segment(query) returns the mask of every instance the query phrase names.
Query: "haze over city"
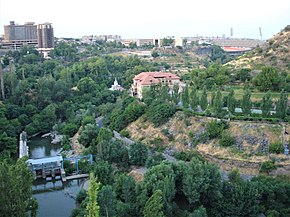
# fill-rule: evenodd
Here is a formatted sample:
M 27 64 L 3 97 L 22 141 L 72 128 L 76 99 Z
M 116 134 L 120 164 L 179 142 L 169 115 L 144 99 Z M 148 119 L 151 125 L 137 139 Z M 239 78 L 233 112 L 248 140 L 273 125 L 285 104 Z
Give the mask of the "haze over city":
M 43 4 L 36 0 L 19 1 L 15 0 L 4 1 L 0 0 L 0 34 L 3 34 L 3 25 L 7 25 L 11 21 L 21 24 L 25 22 L 34 22 L 38 23 L 47 22 L 53 23 L 56 37 L 72 37 L 76 38 L 84 35 L 115 34 L 121 35 L 124 38 L 140 38 L 174 36 L 223 36 L 230 37 L 230 28 L 233 28 L 233 37 L 242 38 L 260 38 L 259 27 L 262 29 L 263 39 L 268 39 L 285 27 L 290 22 L 290 0 L 281 0 L 277 1 L 271 0 L 266 1 L 248 0 L 238 1 L 222 0 L 218 1 L 208 0 L 195 2 L 187 0 L 183 0 L 172 2 L 163 0 L 157 1 L 150 0 L 142 1 L 125 0 L 121 1 L 94 1 L 90 0 L 82 1 L 72 0 L 74 1 L 64 0 L 60 1 L 52 0 L 47 4 Z

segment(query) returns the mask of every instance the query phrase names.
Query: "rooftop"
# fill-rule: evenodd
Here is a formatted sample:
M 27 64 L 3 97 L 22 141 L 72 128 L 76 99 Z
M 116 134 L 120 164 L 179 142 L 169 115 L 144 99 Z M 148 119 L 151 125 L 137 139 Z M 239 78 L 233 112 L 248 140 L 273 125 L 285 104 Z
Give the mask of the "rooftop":
M 166 80 L 179 80 L 180 78 L 176 75 L 171 73 L 161 72 L 142 72 L 134 77 L 134 81 L 138 82 L 142 85 L 149 85 L 153 83 L 158 83 L 161 81 L 158 79 L 164 78 Z

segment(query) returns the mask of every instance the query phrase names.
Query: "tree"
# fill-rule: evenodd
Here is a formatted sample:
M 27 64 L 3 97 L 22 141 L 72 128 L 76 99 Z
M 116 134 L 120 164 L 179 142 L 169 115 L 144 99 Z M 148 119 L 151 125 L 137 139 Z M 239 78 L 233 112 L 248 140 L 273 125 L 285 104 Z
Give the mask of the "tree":
M 109 184 L 113 183 L 112 182 L 113 177 L 112 176 L 112 168 L 111 164 L 110 164 L 106 161 L 98 161 L 98 162 L 93 164 L 93 168 L 92 169 L 96 175 L 96 176 L 100 182 L 100 183 L 104 185 Z
M 231 89 L 227 99 L 227 106 L 230 113 L 231 111 L 232 115 L 235 111 L 236 104 L 236 100 L 234 95 L 234 91 L 235 90 Z
M 88 212 L 88 213 L 87 217 L 99 217 L 99 207 L 97 201 L 97 195 L 99 190 L 100 184 L 94 176 L 94 174 L 92 173 L 90 173 L 90 183 L 89 187 L 88 192 L 89 201 L 86 208 Z
M 153 58 L 155 58 L 159 56 L 159 53 L 157 51 L 153 50 L 151 54 Z
M 190 93 L 190 104 L 191 108 L 195 111 L 197 107 L 199 104 L 199 99 L 197 94 L 197 90 L 196 87 L 192 86 Z
M 208 104 L 207 95 L 206 89 L 204 86 L 202 93 L 200 101 L 200 105 L 202 110 L 205 111 L 207 108 Z
M 144 217 L 163 217 L 165 216 L 163 210 L 163 205 L 164 207 L 163 200 L 163 195 L 161 190 L 156 190 L 153 194 L 147 201 L 145 205 L 144 212 Z
M 264 91 L 271 90 L 276 91 L 281 89 L 282 79 L 281 73 L 278 73 L 278 71 L 276 68 L 272 67 L 263 67 L 261 72 L 254 78 L 253 83 L 260 91 Z
M 140 142 L 136 142 L 130 146 L 129 153 L 130 157 L 130 161 L 133 165 L 144 166 L 146 161 L 148 157 L 148 150 L 145 144 L 144 144 Z
M 276 105 L 276 113 L 279 118 L 284 119 L 286 115 L 287 108 L 288 102 L 288 94 L 283 90 L 280 94 L 279 100 L 278 101 Z
M 182 104 L 184 108 L 188 108 L 189 106 L 189 89 L 188 85 L 186 85 L 182 94 Z
M 214 110 L 216 113 L 216 115 L 220 115 L 222 111 L 223 106 L 222 95 L 220 90 L 218 90 L 218 91 L 215 98 L 214 97 L 213 107 L 214 105 Z
M 112 186 L 108 185 L 104 185 L 98 194 L 98 202 L 100 205 L 100 212 L 101 216 L 112 217 L 116 216 L 116 206 L 117 204 L 116 193 L 113 191 Z
M 11 165 L 6 161 L 0 162 L 0 205 L 1 215 L 5 217 L 16 216 L 23 217 L 28 216 L 28 211 L 30 202 L 32 198 L 32 185 L 33 179 L 31 171 L 28 168 L 24 158 L 20 158 L 16 163 Z
M 180 99 L 179 89 L 179 85 L 178 84 L 174 84 L 172 94 L 172 98 L 173 102 L 177 105 L 179 103 Z
M 271 93 L 269 90 L 263 97 L 262 102 L 261 108 L 262 110 L 262 114 L 264 117 L 268 117 L 270 116 L 271 106 L 272 106 Z
M 247 89 L 244 94 L 242 98 L 242 110 L 244 115 L 247 116 L 251 114 L 252 103 L 251 100 L 251 93 L 249 89 Z

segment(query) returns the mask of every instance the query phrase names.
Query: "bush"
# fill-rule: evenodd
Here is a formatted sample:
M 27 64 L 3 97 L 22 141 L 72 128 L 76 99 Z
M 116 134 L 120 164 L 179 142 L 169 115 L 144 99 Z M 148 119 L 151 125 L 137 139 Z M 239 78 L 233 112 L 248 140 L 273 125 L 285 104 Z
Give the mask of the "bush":
M 276 168 L 275 163 L 274 161 L 265 161 L 267 162 L 263 162 L 261 166 L 260 172 L 264 173 L 268 173 L 275 169 Z
M 223 130 L 228 128 L 229 127 L 228 123 L 227 123 L 223 121 L 211 120 L 213 121 L 208 122 L 206 126 L 206 133 L 209 139 L 218 138 L 222 135 Z
M 284 148 L 282 143 L 277 142 L 277 143 L 270 144 L 269 148 L 269 152 L 272 153 L 278 154 L 283 153 Z
M 128 130 L 124 129 L 122 130 L 121 130 L 120 134 L 123 138 L 124 137 L 130 138 L 130 135 Z
M 192 158 L 195 158 L 203 162 L 205 161 L 204 157 L 199 154 L 198 152 L 194 151 L 182 151 L 180 152 L 176 152 L 174 153 L 174 157 L 179 160 L 186 161 L 191 161 Z
M 228 132 L 223 132 L 220 140 L 219 143 L 221 146 L 226 147 L 233 146 L 235 143 L 235 138 L 231 136 L 232 135 Z

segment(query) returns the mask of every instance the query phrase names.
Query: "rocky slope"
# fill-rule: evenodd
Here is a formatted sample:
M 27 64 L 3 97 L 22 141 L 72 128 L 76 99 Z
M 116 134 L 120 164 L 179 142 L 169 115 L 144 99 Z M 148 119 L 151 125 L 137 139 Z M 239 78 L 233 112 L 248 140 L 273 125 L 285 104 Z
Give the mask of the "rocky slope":
M 170 119 L 170 121 L 160 127 L 156 128 L 148 121 L 141 117 L 140 119 L 128 126 L 128 130 L 132 139 L 135 140 L 140 140 L 149 146 L 164 149 L 169 153 L 176 151 L 192 150 L 195 149 L 209 160 L 218 164 L 222 169 L 229 170 L 235 168 L 239 168 L 243 173 L 256 174 L 259 172 L 261 163 L 269 160 L 270 159 L 276 159 L 276 166 L 283 166 L 290 165 L 290 159 L 281 154 L 268 154 L 269 145 L 273 143 L 285 141 L 289 144 L 290 140 L 289 136 L 284 136 L 284 130 L 290 133 L 290 126 L 288 125 L 282 126 L 278 124 L 243 122 L 234 121 L 229 123 L 229 130 L 236 141 L 236 145 L 233 147 L 221 147 L 218 142 L 218 139 L 209 140 L 204 143 L 198 143 L 196 142 L 205 131 L 206 123 L 212 118 L 202 117 L 187 117 L 181 112 L 177 112 L 174 117 Z
M 263 65 L 270 66 L 274 66 L 286 72 L 290 73 L 290 24 L 280 32 L 274 36 L 265 43 L 263 47 L 257 48 L 251 52 L 248 53 L 240 57 L 239 58 L 228 63 L 226 65 L 232 68 L 238 69 L 243 68 L 259 69 Z

